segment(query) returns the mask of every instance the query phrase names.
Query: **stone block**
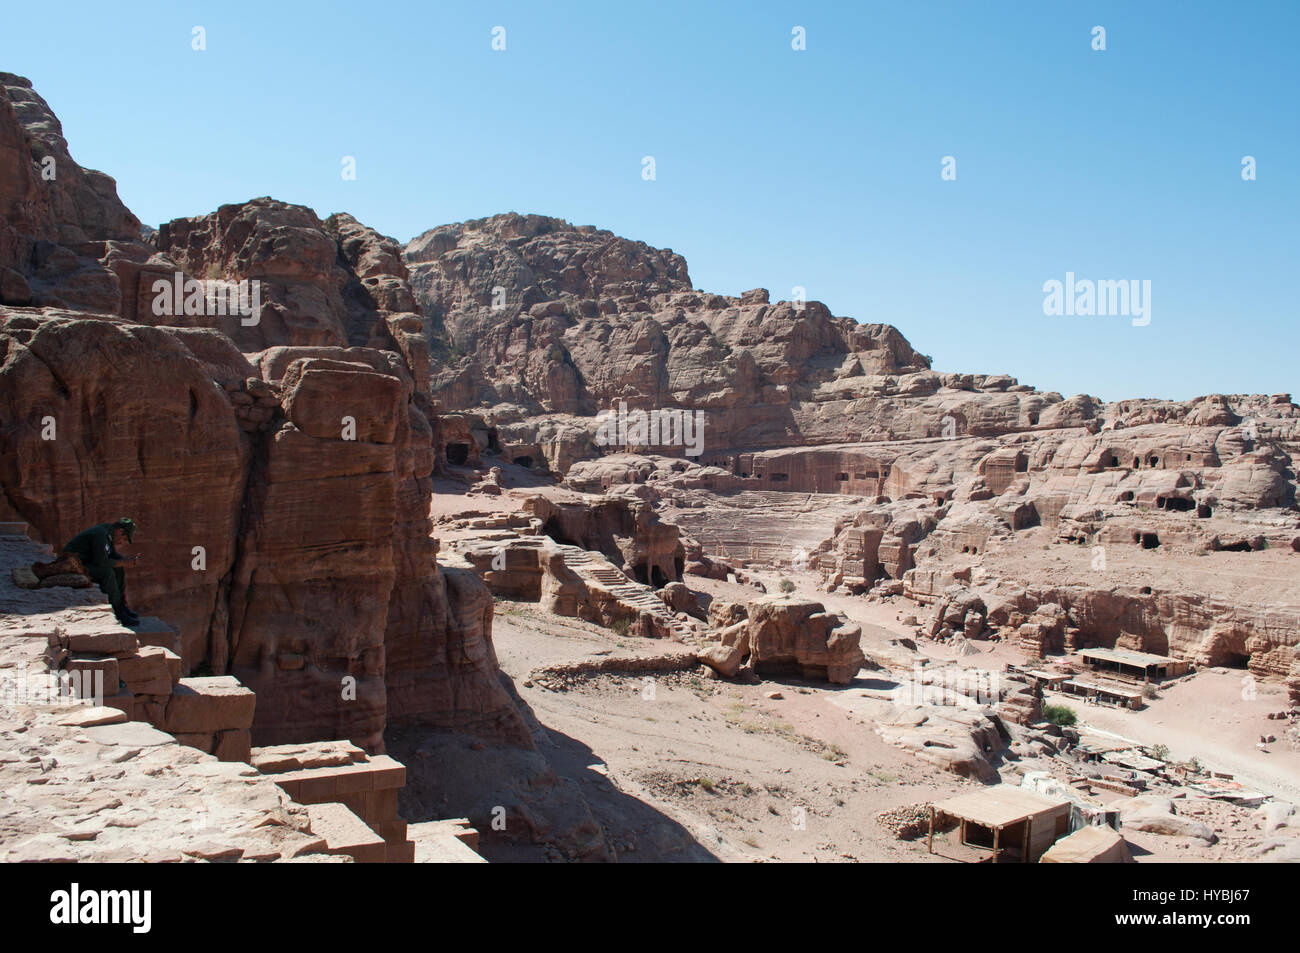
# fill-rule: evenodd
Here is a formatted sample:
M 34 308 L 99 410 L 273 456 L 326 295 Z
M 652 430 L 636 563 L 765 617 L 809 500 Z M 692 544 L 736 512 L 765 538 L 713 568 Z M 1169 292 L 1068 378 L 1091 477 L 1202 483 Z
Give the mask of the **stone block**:
M 212 752 L 220 761 L 230 761 L 249 762 L 251 754 L 251 732 L 245 729 L 224 731 L 217 734 Z
M 170 694 L 176 681 L 179 681 L 179 657 L 164 647 L 142 645 L 137 654 L 118 660 L 119 678 L 133 694 L 165 695 Z M 174 666 L 167 656 L 175 660 Z M 174 681 L 173 672 L 177 675 Z
M 181 679 L 167 702 L 164 728 L 173 732 L 213 732 L 229 730 L 246 730 L 251 728 L 256 701 L 256 695 L 231 675 Z
M 397 818 L 398 802 L 398 788 L 386 788 L 381 790 L 373 790 L 365 794 L 365 809 L 363 817 L 369 824 Z
M 370 825 L 387 843 L 400 843 L 407 840 L 407 821 L 398 819 L 381 821 Z
M 88 728 L 84 731 L 93 741 L 105 745 L 116 745 L 137 748 L 152 747 L 175 743 L 175 739 L 171 735 L 143 723 L 134 721 Z
M 64 628 L 62 632 L 63 640 L 71 652 L 78 654 L 93 654 L 108 655 L 129 654 L 138 651 L 139 644 L 134 634 L 129 630 L 114 624 L 114 627 L 95 628 L 90 626 L 81 626 L 74 628 Z M 55 637 L 50 640 L 52 645 L 60 639 Z
M 103 699 L 103 706 L 120 710 L 127 720 L 134 720 L 136 705 L 135 696 L 128 692 L 123 692 L 118 694 L 107 696 Z
M 174 736 L 177 742 L 183 745 L 194 748 L 209 754 L 213 752 L 214 735 L 210 733 L 176 733 Z
M 62 670 L 74 674 L 73 684 L 81 686 L 80 697 L 88 697 L 90 686 L 101 687 L 104 695 L 117 694 L 119 683 L 119 661 L 112 656 L 78 654 L 74 652 L 68 658 Z M 102 674 L 102 683 L 98 681 Z
M 332 854 L 346 854 L 359 863 L 382 863 L 388 860 L 388 845 L 344 805 L 336 803 L 309 804 L 307 809 L 311 822 L 312 833 L 325 838 L 328 852 Z
M 406 770 L 404 765 L 387 755 L 379 755 L 370 758 L 368 765 L 373 769 L 373 789 L 378 790 L 388 788 L 402 788 L 406 782 Z
M 415 863 L 416 846 L 414 841 L 407 840 L 400 843 L 388 843 L 386 849 L 387 863 Z

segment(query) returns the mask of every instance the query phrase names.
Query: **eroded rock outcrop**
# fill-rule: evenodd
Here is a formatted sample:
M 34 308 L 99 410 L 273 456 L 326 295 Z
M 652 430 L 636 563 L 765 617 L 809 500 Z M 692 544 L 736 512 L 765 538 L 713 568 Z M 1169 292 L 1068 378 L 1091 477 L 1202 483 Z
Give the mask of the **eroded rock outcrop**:
M 344 737 L 377 751 L 386 723 L 405 721 L 474 732 L 506 743 L 531 745 L 518 713 L 500 685 L 490 638 L 491 596 L 472 573 L 440 571 L 428 513 L 434 457 L 428 345 L 397 244 L 341 213 L 322 223 L 311 210 L 265 198 L 223 207 L 211 215 L 169 222 L 143 242 L 139 223 L 118 201 L 111 178 L 75 166 L 48 107 L 23 79 L 4 73 L 0 78 L 0 159 L 7 173 L 0 199 L 0 406 L 0 513 L 30 523 L 40 538 L 58 544 L 109 515 L 131 514 L 143 528 L 129 586 L 131 602 L 178 625 L 185 668 L 236 673 L 259 694 L 254 740 L 261 744 Z M 258 307 L 234 313 L 190 293 L 194 282 L 242 284 Z M 47 157 L 57 166 L 54 179 L 39 175 Z

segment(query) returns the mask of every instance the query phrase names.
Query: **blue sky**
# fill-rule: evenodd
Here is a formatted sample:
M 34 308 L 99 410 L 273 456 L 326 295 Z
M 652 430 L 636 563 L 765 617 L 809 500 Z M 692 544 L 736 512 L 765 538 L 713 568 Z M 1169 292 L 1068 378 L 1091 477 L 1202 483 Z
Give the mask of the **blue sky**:
M 328 213 L 341 210 L 403 241 L 434 225 L 512 210 L 554 215 L 676 250 L 687 258 L 696 287 L 731 294 L 762 285 L 783 299 L 798 285 L 838 314 L 895 324 L 941 371 L 1006 372 L 1042 389 L 1112 398 L 1297 391 L 1300 314 L 1295 284 L 1300 247 L 1300 59 L 1291 48 L 1300 29 L 1300 2 L 736 3 L 207 3 L 62 3 L 56 23 L 46 6 L 9 4 L 0 43 L 0 68 L 28 76 L 62 119 L 74 159 L 115 176 L 124 201 L 149 225 L 267 194 Z M 1044 316 L 1042 283 L 1071 271 L 1080 278 L 1151 280 L 1151 324 L 1135 328 L 1128 317 Z M 1257 181 L 1241 180 L 1244 155 L 1257 158 Z M 792 27 L 806 28 L 807 50 L 791 50 Z M 356 157 L 356 181 L 341 178 L 342 156 Z M 505 26 L 506 51 L 491 50 L 493 26 Z M 1093 26 L 1106 27 L 1106 51 L 1092 50 Z M 941 159 L 956 158 L 956 180 L 941 180 Z M 191 49 L 193 26 L 205 27 L 207 50 Z M 657 179 L 641 179 L 644 155 L 655 156 Z

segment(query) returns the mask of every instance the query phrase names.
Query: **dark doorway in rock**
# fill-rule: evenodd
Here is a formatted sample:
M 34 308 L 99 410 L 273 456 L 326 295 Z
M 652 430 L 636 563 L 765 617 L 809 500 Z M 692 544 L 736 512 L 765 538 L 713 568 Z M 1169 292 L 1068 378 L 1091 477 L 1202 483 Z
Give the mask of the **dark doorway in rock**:
M 499 452 L 500 448 L 498 432 L 495 428 L 488 428 L 487 437 L 488 442 L 487 449 L 493 452 Z
M 656 565 L 651 568 L 651 583 L 655 589 L 661 588 L 667 584 L 670 580 L 659 566 Z
M 1172 511 L 1184 512 L 1189 511 L 1195 508 L 1195 504 L 1193 500 L 1177 497 L 1157 497 L 1157 507 Z
M 1199 504 L 1197 507 L 1197 518 L 1203 519 L 1212 517 L 1212 508 L 1206 504 Z
M 677 580 L 682 580 L 684 573 L 684 559 L 680 558 L 674 558 L 674 567 Z
M 513 458 L 512 462 L 516 465 L 531 469 L 533 462 L 531 456 L 524 455 Z
M 445 448 L 447 462 L 452 465 L 459 466 L 465 465 L 468 460 L 469 454 L 469 445 L 466 443 L 448 443 Z
M 646 585 L 650 584 L 650 579 L 645 564 L 638 564 L 632 567 L 632 573 L 633 577 L 636 581 Z
M 1148 550 L 1158 548 L 1160 544 L 1157 532 L 1142 532 L 1138 534 L 1141 547 Z
M 1123 491 L 1118 498 L 1118 502 L 1132 502 L 1134 499 L 1134 495 L 1133 491 Z
M 558 521 L 553 515 L 545 523 L 542 530 L 544 534 L 559 543 L 565 545 L 579 545 L 577 542 L 567 537 L 562 530 Z

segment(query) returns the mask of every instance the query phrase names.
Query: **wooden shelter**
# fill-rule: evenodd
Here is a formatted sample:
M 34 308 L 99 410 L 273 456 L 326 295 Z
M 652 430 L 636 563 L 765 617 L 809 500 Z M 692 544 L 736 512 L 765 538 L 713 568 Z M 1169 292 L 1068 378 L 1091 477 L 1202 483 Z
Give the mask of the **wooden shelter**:
M 944 816 L 958 820 L 957 843 L 968 848 L 990 852 L 995 863 L 1004 855 L 1026 862 L 1035 862 L 1059 838 L 1068 833 L 1071 807 L 1069 800 L 1047 796 L 1012 785 L 1000 784 L 955 797 L 931 807 L 927 849 L 934 854 L 935 817 Z

